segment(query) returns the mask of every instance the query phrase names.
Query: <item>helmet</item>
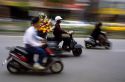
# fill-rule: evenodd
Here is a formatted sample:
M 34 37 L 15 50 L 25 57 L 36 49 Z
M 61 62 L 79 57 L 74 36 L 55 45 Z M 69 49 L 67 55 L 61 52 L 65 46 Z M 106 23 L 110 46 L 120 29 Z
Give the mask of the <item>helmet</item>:
M 102 25 L 102 22 L 97 22 L 96 25 Z
M 55 21 L 63 19 L 60 17 L 62 16 L 56 16 L 55 19 Z
M 35 23 L 39 22 L 40 18 L 39 17 L 35 17 L 31 20 L 31 24 L 37 24 Z

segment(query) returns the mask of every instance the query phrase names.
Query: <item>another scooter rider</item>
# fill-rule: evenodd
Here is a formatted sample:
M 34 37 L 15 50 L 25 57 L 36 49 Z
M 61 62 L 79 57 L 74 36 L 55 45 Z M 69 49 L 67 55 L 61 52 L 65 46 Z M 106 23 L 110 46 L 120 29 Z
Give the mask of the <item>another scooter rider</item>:
M 31 22 L 32 26 L 29 27 L 26 31 L 24 35 L 24 40 L 23 38 L 24 42 L 24 43 L 27 49 L 31 51 L 34 55 L 33 59 L 34 61 L 33 67 L 37 69 L 41 69 L 41 70 L 45 69 L 44 66 L 40 65 L 40 61 L 42 61 L 42 59 L 39 60 L 40 57 L 44 58 L 45 56 L 46 58 L 46 51 L 45 53 L 44 49 L 40 48 L 46 44 L 45 42 L 44 44 L 44 39 L 40 37 L 37 35 L 37 31 L 40 27 L 40 18 L 38 17 L 34 17 L 36 18 L 33 18 Z
M 97 39 L 101 44 L 102 46 L 104 42 L 105 42 L 106 38 L 107 37 L 103 34 L 102 34 L 101 30 L 102 24 L 101 22 L 97 22 L 95 26 L 95 28 L 92 32 L 91 35 L 94 39 L 96 43 Z
M 53 28 L 53 33 L 54 37 L 57 42 L 58 45 L 63 39 L 64 43 L 62 47 L 64 47 L 62 48 L 68 47 L 64 45 L 69 45 L 70 44 L 70 40 L 69 37 L 65 37 L 61 35 L 64 34 L 69 34 L 71 33 L 64 31 L 66 30 L 61 29 L 60 25 L 62 18 L 61 16 L 56 16 L 55 19 L 56 23 L 54 29 Z

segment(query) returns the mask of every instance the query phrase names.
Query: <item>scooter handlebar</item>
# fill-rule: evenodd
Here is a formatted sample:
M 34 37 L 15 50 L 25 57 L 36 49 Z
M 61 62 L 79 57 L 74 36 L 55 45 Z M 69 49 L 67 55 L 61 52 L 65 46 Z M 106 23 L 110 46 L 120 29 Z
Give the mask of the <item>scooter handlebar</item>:
M 69 31 L 68 34 L 70 34 L 70 35 L 74 33 L 74 31 Z

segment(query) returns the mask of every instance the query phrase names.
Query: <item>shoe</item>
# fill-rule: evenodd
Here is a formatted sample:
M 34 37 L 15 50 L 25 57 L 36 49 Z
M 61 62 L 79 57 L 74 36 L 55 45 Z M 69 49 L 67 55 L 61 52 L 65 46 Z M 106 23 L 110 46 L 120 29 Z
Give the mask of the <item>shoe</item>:
M 46 68 L 42 66 L 38 63 L 35 63 L 33 66 L 35 69 L 44 70 Z

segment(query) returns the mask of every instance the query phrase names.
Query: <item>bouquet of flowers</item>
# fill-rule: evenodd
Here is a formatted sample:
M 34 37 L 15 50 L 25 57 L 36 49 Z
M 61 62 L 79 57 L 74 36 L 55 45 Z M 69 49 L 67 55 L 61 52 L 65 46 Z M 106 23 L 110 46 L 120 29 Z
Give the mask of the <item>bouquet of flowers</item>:
M 39 31 L 43 31 L 41 32 L 46 33 L 52 31 L 52 24 L 51 19 L 45 18 L 46 19 L 42 19 L 40 26 L 40 27 Z

